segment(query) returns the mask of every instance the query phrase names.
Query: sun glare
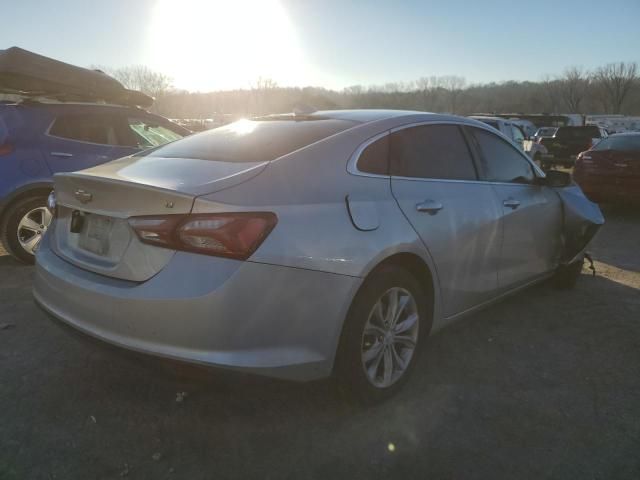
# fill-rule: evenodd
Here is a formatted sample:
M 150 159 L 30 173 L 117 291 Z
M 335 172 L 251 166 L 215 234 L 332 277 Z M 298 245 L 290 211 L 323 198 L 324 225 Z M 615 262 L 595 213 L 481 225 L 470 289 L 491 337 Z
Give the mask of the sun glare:
M 154 7 L 148 34 L 148 57 L 153 68 L 172 77 L 174 85 L 178 88 L 205 91 L 219 89 L 247 88 L 260 77 L 273 79 L 283 85 L 299 84 L 306 80 L 304 58 L 287 13 L 278 0 L 158 0 Z

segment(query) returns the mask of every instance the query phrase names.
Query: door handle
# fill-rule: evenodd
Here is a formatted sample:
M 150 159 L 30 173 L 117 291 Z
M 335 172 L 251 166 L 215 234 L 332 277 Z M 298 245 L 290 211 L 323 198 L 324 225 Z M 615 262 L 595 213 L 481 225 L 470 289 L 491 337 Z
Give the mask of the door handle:
M 512 198 L 509 198 L 503 201 L 503 205 L 512 209 L 515 209 L 519 207 L 520 206 L 520 202 L 519 201 Z
M 50 152 L 50 155 L 53 156 L 57 157 L 68 158 L 73 156 L 73 154 L 64 152 Z
M 431 200 L 427 200 L 423 202 L 416 205 L 416 210 L 420 212 L 425 212 L 431 215 L 438 213 L 443 207 L 441 203 Z

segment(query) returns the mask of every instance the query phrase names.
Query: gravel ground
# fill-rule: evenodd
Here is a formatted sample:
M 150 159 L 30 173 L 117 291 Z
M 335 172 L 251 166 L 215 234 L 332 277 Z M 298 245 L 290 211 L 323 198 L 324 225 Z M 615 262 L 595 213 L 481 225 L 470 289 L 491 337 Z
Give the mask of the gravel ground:
M 384 404 L 366 409 L 351 407 L 334 394 L 330 383 L 297 384 L 194 368 L 136 355 L 87 341 L 52 322 L 32 303 L 30 289 L 33 268 L 19 265 L 6 256 L 0 256 L 0 479 L 90 479 L 337 478 L 549 478 L 568 479 L 640 478 L 640 212 L 605 211 L 608 222 L 592 245 L 599 273 L 593 278 L 586 270 L 574 291 L 561 292 L 542 284 L 433 335 L 413 377 L 399 396 Z

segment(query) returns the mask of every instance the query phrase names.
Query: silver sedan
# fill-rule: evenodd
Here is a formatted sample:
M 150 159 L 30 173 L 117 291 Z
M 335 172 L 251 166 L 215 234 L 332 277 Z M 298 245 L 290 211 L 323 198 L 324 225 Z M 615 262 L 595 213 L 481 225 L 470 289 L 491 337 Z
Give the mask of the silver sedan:
M 572 286 L 579 276 L 586 246 L 604 220 L 597 206 L 587 200 L 565 172 L 542 172 L 511 141 L 483 123 L 471 119 L 418 112 L 365 110 L 279 115 L 241 121 L 83 171 L 57 175 L 50 205 L 56 215 L 37 253 L 34 299 L 50 314 L 85 333 L 126 348 L 170 358 L 289 379 L 310 380 L 335 375 L 348 390 L 363 400 L 377 400 L 395 392 L 408 377 L 429 332 L 526 286 L 551 277 L 561 286 Z

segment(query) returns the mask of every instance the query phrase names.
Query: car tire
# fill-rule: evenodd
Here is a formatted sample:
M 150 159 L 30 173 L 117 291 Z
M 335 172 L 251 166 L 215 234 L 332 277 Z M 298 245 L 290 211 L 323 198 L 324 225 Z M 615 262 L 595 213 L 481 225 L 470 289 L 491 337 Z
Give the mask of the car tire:
M 561 265 L 556 271 L 553 278 L 553 283 L 556 288 L 565 290 L 574 288 L 582 271 L 584 263 L 584 259 L 582 257 L 581 259 L 568 265 Z
M 27 264 L 33 264 L 35 260 L 34 253 L 26 249 L 24 245 L 31 245 L 27 241 L 34 237 L 35 249 L 39 243 L 39 240 L 46 231 L 48 224 L 44 225 L 46 218 L 39 215 L 46 207 L 47 198 L 43 196 L 30 196 L 19 199 L 9 206 L 5 213 L 4 220 L 0 228 L 2 235 L 2 242 L 7 252 L 20 261 Z M 27 217 L 34 221 L 33 229 L 27 229 L 23 220 Z
M 407 380 L 417 361 L 418 354 L 423 347 L 431 327 L 431 314 L 428 307 L 430 303 L 417 279 L 405 269 L 394 266 L 384 266 L 370 276 L 363 285 L 353 301 L 344 326 L 336 358 L 335 375 L 341 390 L 351 399 L 363 404 L 377 403 L 395 394 Z M 392 299 L 395 294 L 398 300 L 395 304 L 404 305 L 403 309 L 398 308 L 394 310 L 398 315 L 385 326 L 383 317 L 390 318 Z M 415 319 L 415 327 L 411 326 Z

